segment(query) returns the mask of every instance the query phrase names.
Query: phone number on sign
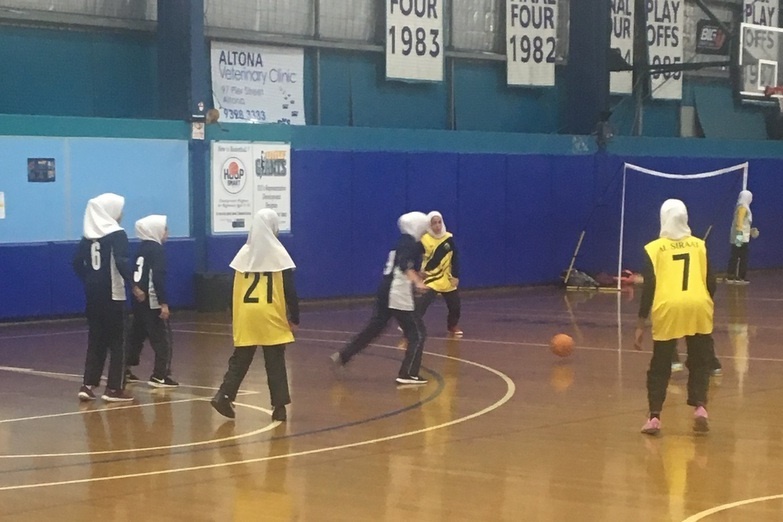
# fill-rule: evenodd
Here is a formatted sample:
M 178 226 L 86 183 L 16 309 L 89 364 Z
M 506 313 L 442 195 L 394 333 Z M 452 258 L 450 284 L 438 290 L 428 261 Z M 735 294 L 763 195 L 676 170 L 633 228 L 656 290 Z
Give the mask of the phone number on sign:
M 266 121 L 267 118 L 264 110 L 253 110 L 233 109 L 223 108 L 222 111 L 225 118 L 231 120 L 249 120 Z

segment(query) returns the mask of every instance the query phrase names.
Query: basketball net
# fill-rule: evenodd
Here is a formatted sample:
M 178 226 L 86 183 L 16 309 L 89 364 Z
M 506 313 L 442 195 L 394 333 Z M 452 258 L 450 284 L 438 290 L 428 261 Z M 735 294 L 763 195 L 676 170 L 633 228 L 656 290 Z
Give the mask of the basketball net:
M 770 86 L 765 88 L 765 96 L 773 98 L 777 101 L 780 112 L 783 113 L 783 87 L 779 86 Z

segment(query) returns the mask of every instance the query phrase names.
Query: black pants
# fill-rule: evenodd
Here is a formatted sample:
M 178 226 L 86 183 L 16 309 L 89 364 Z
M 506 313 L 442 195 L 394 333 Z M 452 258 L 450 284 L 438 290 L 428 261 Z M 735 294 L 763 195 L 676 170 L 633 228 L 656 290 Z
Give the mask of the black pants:
M 155 359 L 153 371 L 153 376 L 161 379 L 171 374 L 172 346 L 172 339 L 171 330 L 168 322 L 160 318 L 160 309 L 152 309 L 135 305 L 133 316 L 126 331 L 126 366 L 137 366 L 140 362 L 140 356 L 144 341 L 148 339 L 155 354 Z
M 285 361 L 285 344 L 262 347 L 272 407 L 285 406 L 291 402 L 287 378 L 287 373 Z M 252 345 L 245 347 L 236 347 L 229 361 L 227 371 L 220 389 L 232 402 L 236 400 L 237 393 L 254 358 L 257 347 Z
M 450 329 L 458 325 L 461 314 L 461 301 L 459 292 L 456 288 L 455 290 L 448 292 L 441 293 L 448 308 L 447 323 L 447 328 Z M 416 311 L 420 317 L 423 317 L 429 307 L 438 295 L 436 291 L 428 291 L 416 299 Z
M 699 334 L 685 337 L 687 348 L 687 364 L 689 372 L 687 388 L 688 392 L 687 403 L 692 406 L 703 406 L 707 404 L 707 396 L 709 384 L 710 364 L 715 351 L 712 347 L 712 336 Z M 676 349 L 676 339 L 664 341 L 654 341 L 653 348 L 653 354 L 647 374 L 647 387 L 649 408 L 650 412 L 661 412 L 666 396 L 666 392 L 671 374 L 672 351 Z
M 88 303 L 86 313 L 88 324 L 88 345 L 85 364 L 83 384 L 90 386 L 99 386 L 107 355 L 109 359 L 109 366 L 107 382 L 107 389 L 120 390 L 124 389 L 125 353 L 123 343 L 124 309 L 124 302 L 118 301 L 113 301 L 106 303 Z
M 709 363 L 710 370 L 722 369 L 722 366 L 720 362 L 715 353 L 714 347 L 714 343 L 712 337 L 710 337 L 710 365 Z M 676 343 L 675 344 L 672 349 L 672 363 L 679 363 L 680 359 Z
M 373 316 L 363 330 L 356 335 L 342 350 L 340 356 L 343 363 L 347 363 L 354 356 L 363 350 L 383 332 L 391 318 L 395 318 L 402 329 L 407 342 L 406 352 L 398 375 L 401 377 L 418 376 L 421 364 L 424 342 L 426 338 L 426 330 L 420 315 L 414 311 L 405 311 L 388 308 L 388 301 L 382 296 L 377 296 Z
M 727 279 L 745 280 L 747 271 L 749 252 L 749 244 L 744 242 L 741 246 L 731 245 L 731 250 L 727 273 Z

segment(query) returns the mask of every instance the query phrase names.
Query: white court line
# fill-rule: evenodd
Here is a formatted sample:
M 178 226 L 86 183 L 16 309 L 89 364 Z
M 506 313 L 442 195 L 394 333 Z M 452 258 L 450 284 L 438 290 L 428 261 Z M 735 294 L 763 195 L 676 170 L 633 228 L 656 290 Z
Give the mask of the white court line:
M 719 512 L 754 503 L 763 502 L 770 500 L 783 499 L 783 494 L 752 498 L 720 505 L 693 515 L 682 521 L 685 522 L 696 522 L 702 520 L 711 515 Z
M 0 487 L 0 491 L 11 491 L 63 485 L 70 485 L 162 475 L 228 467 L 317 454 L 370 445 L 411 436 L 432 431 L 465 422 L 495 410 L 510 400 L 516 389 L 512 380 L 505 374 L 493 368 L 468 360 L 450 356 L 425 352 L 428 355 L 453 360 L 483 369 L 498 376 L 506 383 L 507 389 L 505 395 L 499 400 L 485 408 L 472 414 L 437 425 L 389 436 L 351 443 L 286 454 L 197 466 L 103 477 L 28 484 Z M 373 345 L 389 349 L 401 350 L 397 347 L 379 345 Z
M 40 458 L 47 457 L 51 458 L 58 457 L 91 456 L 100 455 L 130 453 L 137 453 L 155 451 L 215 444 L 221 442 L 250 437 L 271 430 L 282 423 L 279 421 L 272 421 L 271 423 L 259 429 L 246 433 L 218 439 L 160 446 L 84 452 L 56 453 L 46 454 L 31 454 L 23 455 L 19 454 L 7 455 L 0 455 L 0 459 Z M 272 411 L 264 408 L 242 403 L 234 402 L 234 406 L 241 406 L 264 412 L 271 416 Z M 167 404 L 187 402 L 199 402 L 209 400 L 204 398 L 186 399 L 174 401 L 168 401 Z M 93 411 L 115 411 L 122 408 L 113 408 L 102 410 L 90 410 Z M 140 405 L 137 407 L 150 406 L 155 406 L 158 404 L 150 404 L 146 405 Z M 14 419 L 17 420 L 30 420 L 29 419 Z
M 9 336 L 0 336 L 0 341 L 7 340 L 20 339 L 42 337 L 48 337 L 64 335 L 77 334 L 83 334 L 87 333 L 87 329 L 81 330 L 75 330 L 61 331 L 49 333 L 34 333 L 21 335 Z

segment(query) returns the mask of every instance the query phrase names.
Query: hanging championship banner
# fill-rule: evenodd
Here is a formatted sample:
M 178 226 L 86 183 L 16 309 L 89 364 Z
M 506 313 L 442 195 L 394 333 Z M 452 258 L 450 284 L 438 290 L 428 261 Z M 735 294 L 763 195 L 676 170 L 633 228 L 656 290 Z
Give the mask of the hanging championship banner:
M 305 124 L 304 101 L 304 53 L 302 48 L 274 47 L 213 41 L 211 47 L 211 72 L 214 107 L 220 111 L 221 121 L 229 122 Z
M 629 65 L 633 65 L 634 14 L 633 14 L 634 0 L 611 0 L 611 15 L 612 29 L 610 46 L 619 50 L 621 56 Z M 632 94 L 633 71 L 615 71 L 610 73 L 610 93 L 615 94 Z
M 744 58 L 741 62 L 741 93 L 748 96 L 763 95 L 765 87 L 780 85 L 779 70 L 783 70 L 783 64 L 779 64 L 780 49 L 783 44 L 780 40 L 782 33 L 775 31 L 766 32 L 762 30 L 742 25 L 741 54 Z M 777 28 L 778 24 L 780 1 L 776 0 L 743 0 L 743 23 L 748 24 Z
M 525 86 L 555 86 L 555 63 L 557 36 L 557 0 L 506 0 L 506 38 L 507 84 Z
M 443 0 L 386 0 L 386 78 L 415 81 L 442 81 L 444 65 L 443 54 Z
M 291 233 L 290 164 L 291 151 L 289 143 L 234 142 L 214 141 L 211 145 L 212 212 L 211 227 L 212 233 L 247 233 L 252 222 L 252 217 L 259 209 L 270 208 L 276 211 L 279 217 L 279 233 Z
M 645 2 L 647 13 L 647 40 L 649 51 L 649 62 L 651 66 L 677 64 L 681 64 L 683 57 L 683 42 L 684 0 L 648 0 Z M 660 71 L 651 73 L 651 97 L 655 99 L 671 99 L 678 100 L 682 99 L 682 71 Z

